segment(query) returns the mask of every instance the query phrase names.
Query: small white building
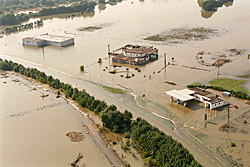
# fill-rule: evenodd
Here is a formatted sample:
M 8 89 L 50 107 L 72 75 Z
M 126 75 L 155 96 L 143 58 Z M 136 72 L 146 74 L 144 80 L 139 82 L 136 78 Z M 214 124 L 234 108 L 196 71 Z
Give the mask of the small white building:
M 29 37 L 23 38 L 23 45 L 34 46 L 38 47 L 49 46 L 54 46 L 63 47 L 71 45 L 75 44 L 74 43 L 74 38 L 68 37 L 59 36 L 53 35 L 44 34 L 37 36 L 33 37 Z
M 204 103 L 205 107 L 207 108 L 214 109 L 228 104 L 218 95 L 214 94 L 213 93 L 197 87 L 190 90 L 189 89 L 177 90 L 173 90 L 165 92 L 165 94 L 170 96 L 171 97 L 171 101 L 174 101 L 174 97 L 176 102 L 180 104 L 184 104 L 184 106 L 186 106 L 188 101 L 194 100 L 194 99 Z
M 213 109 L 223 106 L 227 104 L 223 99 L 223 98 L 216 94 L 214 94 L 211 92 L 207 91 L 207 90 L 196 87 L 196 88 L 191 89 L 195 92 L 194 95 L 195 99 L 199 101 L 204 103 L 207 108 Z

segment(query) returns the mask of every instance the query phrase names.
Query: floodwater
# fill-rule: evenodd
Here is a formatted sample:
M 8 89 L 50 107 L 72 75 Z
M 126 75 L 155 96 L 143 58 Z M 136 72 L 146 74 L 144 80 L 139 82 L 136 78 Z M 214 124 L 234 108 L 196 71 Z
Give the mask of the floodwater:
M 131 87 L 141 87 L 140 82 L 144 75 L 148 76 L 154 71 L 159 71 L 163 66 L 163 56 L 157 61 L 142 67 L 142 74 L 135 74 L 135 78 L 126 81 L 118 75 L 112 75 L 102 70 L 111 63 L 107 60 L 104 60 L 102 66 L 96 63 L 99 58 L 107 58 L 107 45 L 110 44 L 111 50 L 119 48 L 126 44 L 155 45 L 159 50 L 160 56 L 167 52 L 168 62 L 173 56 L 178 64 L 176 67 L 168 67 L 165 73 L 158 74 L 153 77 L 159 82 L 167 80 L 183 85 L 198 81 L 207 81 L 216 77 L 217 69 L 212 67 L 208 68 L 211 72 L 194 70 L 181 67 L 183 65 L 200 67 L 207 69 L 196 62 L 195 56 L 199 50 L 204 50 L 210 52 L 224 51 L 232 48 L 247 49 L 246 54 L 242 56 L 237 60 L 221 68 L 221 74 L 225 76 L 233 76 L 244 72 L 249 69 L 250 60 L 246 62 L 246 55 L 249 51 L 250 36 L 249 38 L 250 14 L 248 7 L 250 4 L 249 0 L 235 1 L 232 6 L 219 8 L 215 14 L 207 20 L 201 16 L 201 9 L 198 3 L 192 0 L 183 0 L 179 1 L 171 0 L 167 1 L 149 0 L 142 2 L 129 0 L 120 3 L 114 6 L 107 5 L 107 9 L 99 11 L 97 7 L 95 14 L 90 17 L 76 17 L 72 19 L 64 19 L 56 18 L 44 21 L 44 26 L 37 29 L 11 34 L 0 39 L 0 52 L 1 54 L 19 58 L 44 65 L 73 75 L 84 79 L 93 80 L 99 82 L 106 81 L 119 83 Z M 188 42 L 181 44 L 161 45 L 156 42 L 151 42 L 142 40 L 145 35 L 161 33 L 172 28 L 186 27 L 195 27 L 199 26 L 212 28 L 216 28 L 228 31 L 219 37 L 212 37 L 209 40 Z M 35 36 L 47 32 L 51 34 L 66 36 L 70 36 L 75 38 L 75 45 L 66 48 L 48 47 L 44 47 L 44 56 L 41 48 L 26 47 L 22 46 L 22 37 Z M 76 31 L 80 27 L 100 25 L 101 24 L 109 24 L 102 29 L 92 32 L 86 32 Z M 79 72 L 79 65 L 84 65 L 87 73 L 83 74 Z M 240 67 L 234 68 L 238 63 Z
M 93 166 L 109 166 L 110 164 L 106 157 L 103 153 L 97 146 L 90 135 L 86 133 L 87 129 L 84 122 L 84 117 L 64 100 L 61 98 L 56 98 L 55 93 L 46 91 L 39 86 L 25 79 L 11 75 L 7 78 L 0 78 L 0 117 L 1 121 L 0 130 L 0 166 L 18 166 L 22 167 L 35 166 L 69 166 L 75 160 L 79 153 L 84 154 L 78 165 Z M 84 139 L 80 142 L 71 142 L 69 138 L 65 135 L 71 131 L 81 132 L 85 135 Z M 43 98 L 40 96 L 48 94 L 50 96 Z M 14 82 L 12 81 L 17 79 L 21 82 Z
M 163 98 L 163 94 L 166 90 L 182 88 L 191 83 L 196 82 L 206 83 L 218 77 L 217 73 L 218 69 L 214 67 L 208 67 L 200 65 L 196 60 L 195 55 L 201 50 L 214 53 L 219 52 L 225 52 L 229 49 L 246 49 L 245 53 L 237 58 L 233 58 L 232 62 L 220 67 L 220 78 L 225 78 L 242 79 L 237 76 L 250 72 L 250 60 L 245 56 L 250 53 L 250 33 L 249 35 L 250 21 L 249 0 L 234 1 L 232 4 L 219 8 L 217 12 L 210 13 L 202 11 L 197 1 L 189 0 L 151 0 L 139 1 L 127 0 L 112 6 L 107 4 L 105 10 L 99 10 L 97 6 L 94 14 L 87 16 L 76 17 L 68 19 L 57 18 L 44 20 L 44 26 L 39 28 L 3 36 L 0 40 L 0 58 L 6 58 L 21 59 L 33 63 L 39 64 L 52 70 L 49 75 L 53 75 L 53 70 L 62 72 L 81 79 L 92 81 L 112 86 L 116 86 L 121 85 L 132 90 L 137 95 L 146 94 L 146 98 L 154 102 L 162 104 L 167 107 L 178 116 L 184 118 L 184 122 L 196 119 L 197 115 L 193 113 L 201 111 L 198 109 L 193 111 L 184 109 L 180 106 L 172 105 L 167 98 Z M 107 57 L 107 45 L 111 45 L 111 51 L 127 44 L 152 45 L 159 49 L 160 56 L 158 60 L 140 68 L 142 72 L 138 72 L 132 66 L 117 67 L 117 71 L 124 71 L 128 67 L 130 68 L 129 75 L 134 74 L 136 76 L 129 79 L 120 76 L 121 74 L 125 76 L 126 72 L 114 74 L 109 74 L 107 68 L 113 70 L 112 63 Z M 217 37 L 215 36 L 203 41 L 189 41 L 182 44 L 163 44 L 155 42 L 145 41 L 142 39 L 149 35 L 157 34 L 175 28 L 180 28 L 182 27 L 200 27 L 215 28 L 220 30 L 224 33 Z M 22 46 L 22 38 L 29 36 L 35 36 L 44 33 L 73 37 L 75 38 L 75 45 L 63 48 L 49 46 L 44 48 L 44 55 L 41 48 Z M 176 65 L 170 65 L 159 73 L 158 72 L 163 66 L 163 54 L 167 52 L 167 60 L 170 61 L 173 56 L 176 61 Z M 98 26 L 105 25 L 102 29 L 91 32 L 77 31 L 78 28 L 90 26 Z M 182 67 L 182 65 L 201 68 L 211 71 L 196 70 Z M 248 82 L 244 86 L 250 91 L 250 78 L 245 78 Z M 79 69 L 79 65 L 84 65 L 86 72 L 82 73 Z M 170 81 L 176 83 L 176 86 L 169 85 L 164 81 Z M 104 59 L 102 64 L 97 63 L 98 58 Z M 197 116 L 203 120 L 203 112 Z M 88 89 L 95 89 L 88 85 Z M 106 95 L 101 95 L 104 100 Z
M 0 39 L 0 53 L 2 58 L 15 58 L 42 65 L 42 66 L 69 74 L 78 78 L 113 86 L 121 85 L 132 90 L 134 94 L 141 95 L 142 93 L 146 94 L 146 98 L 156 102 L 160 102 L 165 105 L 165 102 L 159 98 L 166 90 L 182 88 L 191 83 L 196 82 L 206 83 L 211 80 L 217 78 L 218 69 L 214 67 L 208 67 L 200 65 L 195 58 L 196 54 L 201 50 L 212 53 L 221 52 L 225 52 L 229 49 L 246 49 L 244 54 L 233 59 L 233 61 L 219 68 L 220 78 L 225 78 L 242 79 L 236 76 L 242 75 L 250 71 L 250 60 L 246 56 L 250 51 L 250 38 L 249 33 L 250 21 L 249 0 L 236 1 L 232 4 L 221 7 L 209 18 L 204 18 L 199 3 L 192 0 L 183 0 L 177 1 L 173 0 L 163 1 L 158 0 L 136 1 L 129 0 L 121 2 L 116 5 L 106 5 L 106 10 L 100 10 L 96 8 L 94 15 L 88 16 L 75 17 L 70 19 L 64 19 L 60 18 L 48 19 L 44 21 L 44 26 L 39 28 L 7 35 Z M 153 45 L 159 49 L 160 58 L 156 61 L 148 64 L 144 67 L 140 67 L 141 73 L 137 72 L 132 66 L 116 67 L 117 70 L 122 72 L 115 74 L 110 74 L 106 68 L 113 70 L 112 63 L 107 57 L 107 45 L 111 45 L 111 50 L 119 48 L 126 44 Z M 163 44 L 155 42 L 145 41 L 142 39 L 148 35 L 152 35 L 175 28 L 180 28 L 182 27 L 200 27 L 215 28 L 221 30 L 222 34 L 218 37 L 214 36 L 203 41 L 189 41 L 182 44 Z M 75 37 L 75 45 L 63 48 L 49 46 L 44 48 L 44 55 L 41 48 L 22 46 L 22 37 L 35 36 L 44 33 Z M 163 66 L 163 54 L 167 52 L 167 60 L 170 62 L 173 56 L 177 65 L 170 65 L 159 73 L 158 72 Z M 91 32 L 77 31 L 78 28 L 89 26 L 98 26 L 105 25 L 102 29 Z M 119 75 L 126 75 L 125 68 L 130 67 L 129 75 L 136 75 L 128 80 Z M 197 67 L 211 71 L 189 69 L 182 67 L 183 65 L 193 67 Z M 80 72 L 79 68 L 80 64 L 85 66 L 85 73 Z M 249 90 L 249 86 L 250 78 L 246 78 L 247 82 L 244 86 Z M 173 82 L 177 84 L 175 87 L 164 82 L 167 81 Z M 100 64 L 97 63 L 98 58 L 102 58 L 104 63 Z

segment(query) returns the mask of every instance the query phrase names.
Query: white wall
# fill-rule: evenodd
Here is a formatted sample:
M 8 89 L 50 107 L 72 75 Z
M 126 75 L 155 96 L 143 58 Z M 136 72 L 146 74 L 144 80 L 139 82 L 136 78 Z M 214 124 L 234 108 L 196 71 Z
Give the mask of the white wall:
M 225 105 L 225 101 L 221 101 L 210 105 L 210 109 L 214 109 Z
M 43 46 L 44 42 L 43 40 L 39 41 L 35 41 L 25 40 L 23 38 L 23 45 L 31 46 L 35 46 L 38 47 Z

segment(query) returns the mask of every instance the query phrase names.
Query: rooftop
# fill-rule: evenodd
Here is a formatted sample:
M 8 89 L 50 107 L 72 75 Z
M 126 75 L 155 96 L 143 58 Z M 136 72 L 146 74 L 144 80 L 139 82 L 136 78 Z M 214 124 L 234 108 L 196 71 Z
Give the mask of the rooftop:
M 159 50 L 152 47 L 141 46 L 135 45 L 127 45 L 127 47 L 126 45 L 124 49 L 123 47 L 124 52 L 130 53 L 145 54 L 143 53 L 147 54 L 151 54 Z
M 195 97 L 190 95 L 191 94 L 195 93 L 194 91 L 187 89 L 178 90 L 174 89 L 175 90 L 172 90 L 165 92 L 165 94 L 173 97 L 178 99 L 182 101 L 187 101 L 195 99 Z
M 35 38 L 33 37 L 25 37 L 27 38 L 23 38 L 23 40 L 34 41 L 42 41 L 42 39 Z
M 198 94 L 202 96 L 204 96 L 210 99 L 209 102 L 214 103 L 216 103 L 224 100 L 219 96 L 215 94 L 204 89 L 203 89 L 196 87 L 192 89 L 196 94 Z
M 42 34 L 43 35 L 35 36 L 34 38 L 48 41 L 61 42 L 62 42 L 72 39 L 71 37 L 66 37 L 54 35 Z

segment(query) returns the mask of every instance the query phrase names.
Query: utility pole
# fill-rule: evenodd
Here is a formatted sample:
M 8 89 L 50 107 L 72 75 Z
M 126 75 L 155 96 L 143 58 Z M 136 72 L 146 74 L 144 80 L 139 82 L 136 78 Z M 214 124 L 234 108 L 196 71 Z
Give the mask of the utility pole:
M 218 65 L 217 78 L 218 80 L 219 78 L 220 73 L 219 75 L 219 69 L 220 65 Z
M 42 45 L 42 52 L 44 56 L 44 47 Z
M 110 59 L 110 44 L 106 45 L 108 46 L 108 53 Z
M 167 66 L 166 61 L 167 61 L 166 58 L 166 53 L 164 53 L 164 67 L 166 67 Z
M 227 123 L 229 126 L 229 119 L 230 115 L 229 117 L 230 112 L 230 108 L 228 106 L 227 110 L 228 114 L 227 112 L 228 116 L 227 119 Z

